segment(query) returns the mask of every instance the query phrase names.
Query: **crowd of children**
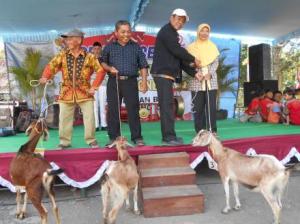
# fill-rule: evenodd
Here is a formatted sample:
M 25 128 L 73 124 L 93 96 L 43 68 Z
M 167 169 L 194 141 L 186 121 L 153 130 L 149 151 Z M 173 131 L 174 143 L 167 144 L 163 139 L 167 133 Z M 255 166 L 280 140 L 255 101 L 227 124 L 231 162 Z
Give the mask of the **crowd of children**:
M 241 122 L 257 122 L 280 123 L 298 125 L 300 125 L 300 89 L 295 90 L 291 88 L 286 88 L 283 93 L 279 91 L 272 92 L 271 90 L 268 90 L 260 92 L 253 98 L 245 111 L 243 116 L 240 119 Z

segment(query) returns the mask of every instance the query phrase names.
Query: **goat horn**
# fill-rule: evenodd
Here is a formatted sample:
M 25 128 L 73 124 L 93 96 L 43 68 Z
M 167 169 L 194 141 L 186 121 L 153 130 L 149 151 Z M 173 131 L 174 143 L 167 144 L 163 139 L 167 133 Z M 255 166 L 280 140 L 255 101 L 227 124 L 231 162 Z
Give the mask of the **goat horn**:
M 33 127 L 32 126 L 31 124 L 26 130 L 25 133 L 27 136 L 29 135 Z

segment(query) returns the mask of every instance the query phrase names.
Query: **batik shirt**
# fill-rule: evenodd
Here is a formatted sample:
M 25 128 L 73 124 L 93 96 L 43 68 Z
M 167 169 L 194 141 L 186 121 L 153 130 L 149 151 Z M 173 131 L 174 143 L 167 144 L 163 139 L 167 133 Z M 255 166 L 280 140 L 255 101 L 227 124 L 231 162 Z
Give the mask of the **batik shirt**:
M 94 99 L 93 95 L 89 94 L 89 90 L 92 88 L 97 89 L 103 80 L 105 75 L 105 72 L 103 68 L 100 64 L 97 58 L 92 54 L 82 50 L 77 58 L 74 57 L 72 53 L 68 50 L 62 50 L 59 54 L 54 57 L 45 68 L 42 77 L 49 79 L 52 79 L 55 74 L 59 71 L 62 71 L 62 82 L 60 88 L 59 102 L 69 103 L 80 102 Z M 91 77 L 94 72 L 96 72 L 96 77 L 94 81 L 90 85 Z

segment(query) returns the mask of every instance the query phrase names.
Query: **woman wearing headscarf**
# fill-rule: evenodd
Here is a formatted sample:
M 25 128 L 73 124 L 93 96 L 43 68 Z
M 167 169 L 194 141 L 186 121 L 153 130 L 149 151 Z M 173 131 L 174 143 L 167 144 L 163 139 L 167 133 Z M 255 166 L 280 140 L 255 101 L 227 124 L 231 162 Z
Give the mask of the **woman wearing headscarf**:
M 197 36 L 196 40 L 187 47 L 188 52 L 196 58 L 201 61 L 201 66 L 197 72 L 202 78 L 199 80 L 194 78 L 188 83 L 188 87 L 192 94 L 192 100 L 194 113 L 194 117 L 195 131 L 198 133 L 200 130 L 205 129 L 211 130 L 213 132 L 217 132 L 216 119 L 216 99 L 218 86 L 216 69 L 217 70 L 219 64 L 218 60 L 219 52 L 217 47 L 209 38 L 210 33 L 211 29 L 208 24 L 199 24 L 197 31 Z

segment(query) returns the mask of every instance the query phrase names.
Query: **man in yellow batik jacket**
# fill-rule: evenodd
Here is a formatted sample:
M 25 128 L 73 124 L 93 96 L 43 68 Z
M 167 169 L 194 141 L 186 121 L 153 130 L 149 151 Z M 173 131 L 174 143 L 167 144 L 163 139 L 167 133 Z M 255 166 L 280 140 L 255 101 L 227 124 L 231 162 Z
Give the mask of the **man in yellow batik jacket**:
M 55 75 L 58 71 L 62 71 L 62 82 L 60 88 L 60 94 L 58 100 L 60 108 L 59 121 L 59 136 L 60 142 L 58 146 L 61 150 L 71 146 L 71 142 L 73 127 L 73 123 L 75 106 L 78 104 L 83 114 L 83 118 L 85 129 L 85 140 L 88 145 L 93 148 L 99 148 L 98 144 L 95 138 L 95 124 L 93 103 L 95 90 L 99 87 L 105 76 L 105 72 L 98 60 L 93 54 L 87 52 L 83 49 L 81 47 L 83 41 L 84 33 L 77 29 L 75 29 L 61 36 L 66 39 L 65 40 L 68 49 L 63 50 L 50 61 L 45 68 L 41 80 L 40 78 L 40 83 L 44 84 Z M 93 83 L 90 84 L 91 75 L 96 71 L 96 77 Z

